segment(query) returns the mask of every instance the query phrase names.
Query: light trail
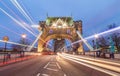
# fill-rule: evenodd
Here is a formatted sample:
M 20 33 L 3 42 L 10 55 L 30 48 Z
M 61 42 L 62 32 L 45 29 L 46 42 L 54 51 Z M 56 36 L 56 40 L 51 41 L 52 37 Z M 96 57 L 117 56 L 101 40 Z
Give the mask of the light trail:
M 97 34 L 98 36 L 105 35 L 112 32 L 119 30 L 120 30 L 120 26 L 115 28 L 114 28 L 107 31 L 103 32 Z M 88 40 L 94 38 L 94 35 L 90 35 L 92 36 L 85 37 L 84 40 Z M 77 41 L 72 43 L 72 45 L 78 43 L 82 41 L 83 40 L 79 40 Z
M 24 15 L 27 20 L 29 20 L 33 25 L 34 23 L 32 20 L 24 10 L 18 2 L 17 0 L 10 0 L 15 7 L 20 11 L 22 15 Z
M 30 17 L 29 16 L 20 5 L 17 1 L 18 0 L 11 0 L 12 3 L 20 12 L 27 20 L 31 22 L 31 24 L 35 24 L 34 23 Z M 27 27 L 32 31 L 34 32 L 32 28 L 27 24 L 24 22 L 22 23 Z M 24 24 L 24 23 L 25 23 L 26 24 Z
M 7 43 L 17 45 L 30 47 L 32 46 L 22 44 L 9 41 L 7 41 Z M 6 41 L 0 40 L 0 42 L 4 42 L 3 43 Z
M 77 33 L 78 35 L 81 39 L 86 45 L 90 50 L 91 51 L 93 51 L 94 50 L 90 44 L 89 45 L 85 39 L 84 41 L 84 39 L 78 30 Z
M 22 21 L 22 19 L 20 19 L 20 17 L 16 14 L 15 13 L 11 8 L 10 9 L 8 5 L 6 5 L 2 0 L 1 3 L 14 15 L 18 20 Z
M 13 15 L 14 15 L 19 21 L 23 23 L 24 21 L 14 12 L 11 8 L 10 9 L 8 5 L 6 5 L 2 0 L 1 2 Z M 25 24 L 23 24 L 23 25 L 24 25 Z M 20 31 L 20 30 L 19 29 L 19 31 Z
M 1 27 L 6 30 L 19 36 L 20 38 L 21 36 L 22 35 L 18 33 L 13 31 L 13 30 L 10 29 L 4 26 L 0 25 L 0 27 Z M 27 37 L 25 38 L 31 41 L 33 41 L 33 40 Z
M 4 10 L 1 8 L 0 9 L 0 10 L 10 18 L 15 22 L 22 27 L 27 31 L 33 35 L 33 36 L 38 37 L 36 35 L 27 28 L 24 26 L 23 25 L 22 23 L 21 23 L 9 14 Z
M 28 25 L 30 24 L 28 24 L 23 21 L 22 22 L 22 23 L 25 27 L 29 29 L 36 35 L 37 35 L 34 30 L 33 30 L 31 26 Z
M 113 70 L 120 73 L 120 68 L 117 66 L 115 66 L 111 65 L 113 66 L 110 65 L 97 62 L 96 63 L 94 59 L 94 61 L 90 61 L 82 59 L 77 58 L 71 55 L 63 54 L 63 55 L 72 59 L 80 61 L 91 64 L 97 66 L 104 68 L 106 68 L 110 70 Z
M 30 51 L 36 43 L 42 34 L 44 32 L 41 31 L 35 40 L 31 45 L 32 46 L 28 48 L 28 51 Z
M 34 20 L 32 16 L 31 15 L 22 2 L 22 0 L 19 0 L 21 5 L 25 11 L 27 13 L 25 14 L 29 14 L 28 15 L 34 24 L 34 21 L 32 20 Z
M 37 25 L 31 25 L 32 28 L 39 28 L 41 26 Z
M 39 39 L 43 41 L 44 42 L 46 42 L 39 37 L 41 36 L 43 32 L 41 30 L 39 34 L 35 40 L 31 45 L 32 46 L 28 48 L 28 51 L 30 51 L 36 43 L 38 40 Z M 51 44 L 49 43 L 47 44 L 51 46 Z
M 2 26 L 2 28 L 11 32 L 17 35 L 20 35 L 16 32 L 15 32 L 4 26 L 0 25 L 1 28 Z
M 32 20 L 34 20 L 30 14 L 29 12 L 24 5 L 21 0 L 19 1 L 21 1 L 19 5 L 21 4 L 21 5 L 28 16 L 32 21 L 32 23 L 30 24 L 33 24 L 28 27 L 29 28 L 34 32 L 33 28 L 32 30 L 32 25 L 35 25 L 34 21 Z M 38 29 L 39 25 L 38 25 L 37 29 Z M 30 28 L 30 26 L 31 26 L 31 27 Z M 38 31 L 39 30 L 37 30 L 37 31 Z
M 113 65 L 118 66 L 120 66 L 120 64 L 119 63 L 111 62 L 111 61 L 99 60 L 101 59 L 97 60 L 99 59 L 85 57 L 78 55 L 80 56 L 75 55 L 71 55 L 69 54 L 63 53 L 64 55 L 71 56 L 75 58 L 83 59 L 91 61 L 96 61 L 102 63 Z
M 89 67 L 90 68 L 94 69 L 98 71 L 100 71 L 107 74 L 114 76 L 119 76 L 120 74 L 119 75 L 120 69 L 120 68 L 115 66 L 105 64 L 99 63 L 97 63 L 93 61 L 94 62 L 85 60 L 82 59 L 76 58 L 75 57 L 70 55 L 71 56 L 68 56 L 64 54 L 57 53 L 58 55 L 59 56 L 63 58 L 71 61 L 82 65 L 85 66 Z M 92 65 L 91 66 L 91 64 L 92 64 Z M 98 66 L 99 66 L 99 67 L 98 68 Z M 101 67 L 103 68 L 100 68 Z
M 17 15 L 16 15 L 14 11 L 12 11 L 12 9 L 7 6 L 2 0 L 1 2 L 13 15 L 14 15 L 22 24 L 28 28 L 33 32 L 34 32 L 32 28 L 26 23 Z

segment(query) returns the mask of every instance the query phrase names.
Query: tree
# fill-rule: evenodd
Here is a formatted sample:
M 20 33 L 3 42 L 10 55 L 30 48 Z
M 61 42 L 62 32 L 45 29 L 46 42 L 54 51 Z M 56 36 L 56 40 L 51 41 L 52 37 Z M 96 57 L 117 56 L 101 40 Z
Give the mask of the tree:
M 112 37 L 112 41 L 113 40 L 117 51 L 120 52 L 120 35 L 119 31 L 117 31 L 113 32 L 110 36 Z M 113 24 L 108 26 L 108 29 L 112 29 L 117 27 L 117 26 L 114 22 Z
M 120 51 L 120 33 L 115 33 L 111 35 L 112 38 L 116 47 L 116 49 L 119 53 Z
M 119 31 L 115 31 L 109 35 L 105 37 L 101 36 L 100 38 L 99 36 L 98 42 L 99 44 L 102 48 L 105 47 L 109 46 L 109 42 L 108 38 L 111 37 L 114 42 L 115 46 L 117 51 L 120 52 L 120 35 Z M 108 24 L 108 29 L 106 30 L 110 30 L 117 27 L 118 26 L 114 23 L 109 25 Z
M 109 43 L 107 38 L 102 36 L 98 38 L 98 45 L 101 47 L 109 46 Z
M 23 51 L 23 47 L 24 48 L 26 49 L 27 47 L 19 45 L 12 44 L 14 45 L 12 45 L 13 51 L 18 52 L 19 51 Z M 22 39 L 22 38 L 17 42 L 20 44 L 26 45 L 30 45 L 30 44 L 29 40 L 25 39 Z
M 117 26 L 114 22 L 113 24 L 108 25 L 108 30 L 111 29 L 112 29 L 118 26 L 118 24 Z

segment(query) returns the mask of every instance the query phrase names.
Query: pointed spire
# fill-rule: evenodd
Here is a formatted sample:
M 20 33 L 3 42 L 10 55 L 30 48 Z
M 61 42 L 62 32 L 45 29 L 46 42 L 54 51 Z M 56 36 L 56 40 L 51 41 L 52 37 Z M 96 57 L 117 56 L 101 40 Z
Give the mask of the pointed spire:
M 71 17 L 73 17 L 72 11 L 71 13 Z
M 48 13 L 47 11 L 46 16 L 48 19 Z

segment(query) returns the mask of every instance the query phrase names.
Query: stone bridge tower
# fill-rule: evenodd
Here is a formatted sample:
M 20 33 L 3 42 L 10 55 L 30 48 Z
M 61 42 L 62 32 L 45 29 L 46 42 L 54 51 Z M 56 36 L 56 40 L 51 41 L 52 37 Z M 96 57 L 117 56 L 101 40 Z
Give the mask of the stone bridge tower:
M 47 41 L 51 39 L 67 39 L 71 41 L 72 42 L 76 42 L 74 41 L 80 40 L 80 39 L 77 34 L 76 31 L 78 30 L 82 35 L 82 21 L 72 21 L 74 20 L 70 17 L 49 17 L 45 20 L 47 21 L 40 21 L 39 24 L 40 25 L 39 30 L 42 30 L 43 32 L 41 36 L 38 41 L 38 52 L 40 52 L 44 51 L 45 47 Z M 83 52 L 83 48 L 82 43 L 78 43 L 73 45 L 72 44 L 73 48 L 78 48 L 75 50 L 78 50 L 78 52 Z

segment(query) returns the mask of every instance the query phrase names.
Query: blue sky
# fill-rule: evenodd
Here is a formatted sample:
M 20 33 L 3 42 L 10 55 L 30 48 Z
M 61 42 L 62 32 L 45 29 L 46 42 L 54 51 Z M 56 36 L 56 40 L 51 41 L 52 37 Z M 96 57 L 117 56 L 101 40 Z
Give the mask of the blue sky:
M 46 20 L 46 14 L 48 13 L 49 16 L 71 16 L 71 13 L 74 20 L 82 20 L 83 22 L 83 35 L 86 37 L 96 33 L 98 33 L 106 29 L 107 29 L 107 25 L 114 23 L 115 23 L 118 25 L 120 25 L 120 0 L 17 0 L 22 7 L 29 13 L 29 15 L 33 21 L 35 25 L 39 23 L 39 21 Z M 29 33 L 17 24 L 0 10 L 0 30 L 1 30 L 0 34 L 0 38 L 1 40 L 3 36 L 9 36 L 10 40 L 10 41 L 14 41 L 16 42 L 20 39 L 20 35 L 23 33 L 26 33 L 28 38 L 32 41 L 31 42 L 35 39 L 35 37 Z M 25 18 L 12 3 L 10 0 L 0 0 L 0 8 L 1 8 L 11 15 L 11 16 L 15 17 L 16 21 L 19 18 L 30 26 L 33 24 L 29 23 L 31 22 L 25 19 Z M 33 30 L 37 33 L 36 29 Z M 15 14 L 12 13 L 14 12 Z M 17 34 L 14 33 L 16 32 Z

